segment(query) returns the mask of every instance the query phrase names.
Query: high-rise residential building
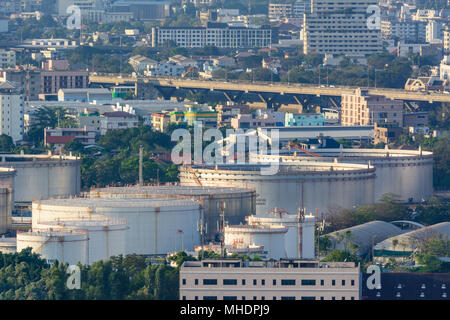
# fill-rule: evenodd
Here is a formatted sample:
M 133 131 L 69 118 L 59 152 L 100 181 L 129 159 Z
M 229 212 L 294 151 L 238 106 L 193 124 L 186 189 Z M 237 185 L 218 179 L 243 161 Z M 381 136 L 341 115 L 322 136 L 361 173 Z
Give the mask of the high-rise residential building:
M 23 139 L 24 127 L 24 108 L 23 89 L 11 82 L 7 81 L 0 83 L 0 134 L 4 134 L 9 136 L 16 142 Z
M 293 7 L 292 3 L 269 3 L 268 10 L 268 15 L 269 19 L 277 19 L 287 17 L 291 17 L 293 14 Z
M 0 49 L 0 68 L 6 68 L 15 67 L 16 63 L 16 55 L 15 51 L 9 50 Z
M 372 23 L 371 13 L 367 13 L 369 6 L 377 6 L 377 0 L 311 0 L 311 13 L 305 13 L 304 18 L 304 54 L 319 53 L 323 54 L 327 53 L 353 55 L 369 55 L 381 51 L 382 47 L 381 40 L 381 26 Z
M 445 25 L 443 23 L 436 21 L 431 21 L 427 24 L 426 29 L 426 42 L 433 43 L 441 43 L 443 42 Z
M 382 20 L 381 23 L 381 28 L 382 38 L 387 39 L 393 39 L 406 40 L 416 42 L 425 42 L 426 38 L 426 23 L 419 21 L 411 21 L 413 20 L 404 21 Z
M 359 88 L 352 94 L 343 94 L 341 100 L 341 124 L 344 126 L 352 126 L 357 125 L 361 126 L 372 125 L 376 123 L 396 123 L 399 127 L 403 126 L 403 101 L 399 100 L 392 100 L 382 96 L 369 95 L 367 90 Z
M 208 260 L 184 262 L 180 270 L 180 291 L 179 295 L 181 300 L 360 300 L 360 275 L 359 266 L 352 262 L 322 262 L 310 260 L 290 260 L 247 262 L 238 259 Z
M 448 25 L 444 27 L 443 34 L 443 44 L 444 50 L 447 54 L 448 53 L 450 52 L 450 26 Z
M 152 47 L 160 46 L 167 42 L 171 41 L 175 42 L 178 47 L 197 47 L 214 46 L 220 48 L 238 48 L 269 47 L 276 37 L 275 31 L 268 26 L 262 26 L 257 28 L 243 27 L 231 27 L 224 23 L 213 23 L 209 22 L 206 27 L 154 27 L 152 30 Z

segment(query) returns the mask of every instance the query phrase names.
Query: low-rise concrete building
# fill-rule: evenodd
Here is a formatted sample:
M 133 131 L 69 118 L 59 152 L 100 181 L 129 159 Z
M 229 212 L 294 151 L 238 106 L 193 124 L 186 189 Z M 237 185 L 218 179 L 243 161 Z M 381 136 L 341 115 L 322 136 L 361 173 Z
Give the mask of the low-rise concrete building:
M 184 262 L 180 270 L 180 300 L 187 300 L 360 300 L 360 275 L 359 266 L 352 262 L 323 262 L 308 260 L 284 260 L 263 262 L 245 261 L 237 259 L 189 261 Z
M 138 116 L 125 112 L 121 111 L 115 112 L 107 112 L 102 115 L 101 124 L 101 135 L 107 134 L 106 133 L 111 130 L 124 129 L 138 127 Z
M 403 129 L 396 124 L 390 123 L 375 123 L 374 130 L 374 144 L 382 143 L 387 144 L 393 142 L 403 133 Z
M 314 126 L 324 126 L 326 121 L 324 115 L 319 113 L 320 114 L 310 113 L 297 114 L 289 113 L 285 113 L 285 126 L 289 127 Z
M 166 113 L 160 112 L 156 112 L 158 113 L 152 113 L 152 116 L 151 121 L 153 130 L 161 132 L 165 132 L 167 129 L 167 127 L 170 123 L 170 115 Z

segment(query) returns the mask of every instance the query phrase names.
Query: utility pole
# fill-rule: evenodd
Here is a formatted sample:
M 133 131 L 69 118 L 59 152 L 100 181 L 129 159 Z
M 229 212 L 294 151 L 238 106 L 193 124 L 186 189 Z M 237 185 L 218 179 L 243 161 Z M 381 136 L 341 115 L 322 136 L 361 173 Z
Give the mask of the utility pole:
M 139 150 L 139 186 L 143 186 L 143 147 L 144 146 L 140 145 Z
M 226 204 L 225 201 L 221 201 L 223 202 L 218 204 L 220 207 L 221 212 L 220 216 L 221 220 L 220 225 L 220 234 L 221 252 L 221 258 L 224 258 L 224 234 L 225 218 L 224 220 Z

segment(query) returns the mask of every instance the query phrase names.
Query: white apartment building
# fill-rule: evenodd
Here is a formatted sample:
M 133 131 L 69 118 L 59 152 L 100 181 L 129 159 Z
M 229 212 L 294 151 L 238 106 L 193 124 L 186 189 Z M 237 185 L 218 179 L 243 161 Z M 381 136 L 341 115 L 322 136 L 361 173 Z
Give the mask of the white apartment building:
M 403 101 L 399 100 L 392 100 L 382 96 L 369 95 L 367 90 L 359 88 L 355 90 L 354 94 L 343 94 L 341 100 L 341 124 L 344 126 L 361 126 L 374 125 L 374 123 L 397 123 L 398 126 L 403 126 Z
M 324 53 L 359 55 L 369 55 L 378 52 L 382 50 L 381 37 L 381 28 L 375 27 L 369 29 L 368 24 L 368 20 L 366 11 L 369 6 L 378 4 L 376 0 L 363 0 L 356 2 L 353 0 L 311 0 L 311 13 L 306 13 L 304 17 L 303 34 L 304 32 L 304 54 L 315 53 L 326 54 Z
M 269 3 L 268 11 L 268 15 L 269 19 L 278 19 L 284 17 L 291 17 L 293 14 L 293 5 L 290 3 Z
M 100 131 L 101 135 L 106 134 L 110 130 L 125 129 L 129 128 L 138 127 L 138 117 L 135 115 L 126 112 L 118 111 L 116 112 L 107 112 L 102 115 L 102 119 L 100 121 Z
M 223 23 L 208 23 L 208 27 L 156 27 L 152 28 L 152 46 L 157 47 L 162 45 L 167 42 L 172 41 L 176 43 L 178 47 L 188 47 L 192 48 L 197 47 L 214 46 L 220 48 L 265 47 L 269 47 L 272 42 L 272 28 L 265 26 L 256 28 L 238 27 L 231 27 Z
M 16 55 L 15 51 L 9 50 L 0 49 L 0 68 L 11 68 L 15 67 L 16 63 Z
M 426 40 L 426 23 L 417 21 L 399 21 L 381 20 L 381 31 L 383 39 L 388 39 L 397 38 L 400 40 L 407 40 L 423 42 Z
M 256 262 L 234 259 L 212 260 L 185 261 L 180 269 L 180 300 L 360 300 L 360 275 L 359 266 L 352 262 L 323 262 L 308 260 L 298 260 L 260 261 Z
M 441 43 L 443 42 L 444 34 L 444 27 L 445 27 L 443 23 L 436 21 L 431 21 L 427 24 L 426 29 L 426 42 L 431 43 Z
M 20 87 L 15 87 L 12 82 L 6 81 L 4 82 L 0 82 L 0 134 L 4 134 L 10 136 L 14 142 L 16 142 L 23 139 L 24 129 L 24 100 Z

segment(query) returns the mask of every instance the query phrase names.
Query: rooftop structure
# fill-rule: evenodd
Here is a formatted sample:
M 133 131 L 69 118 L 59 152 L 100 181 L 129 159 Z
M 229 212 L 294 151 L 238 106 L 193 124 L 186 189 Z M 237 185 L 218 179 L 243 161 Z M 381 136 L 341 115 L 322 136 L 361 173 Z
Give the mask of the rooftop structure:
M 324 263 L 312 260 L 285 260 L 262 262 L 246 262 L 236 259 L 222 259 L 214 260 L 209 259 L 200 261 L 185 261 L 180 270 L 180 300 L 187 300 L 330 300 L 360 300 L 360 283 L 359 266 L 349 262 L 331 263 Z

